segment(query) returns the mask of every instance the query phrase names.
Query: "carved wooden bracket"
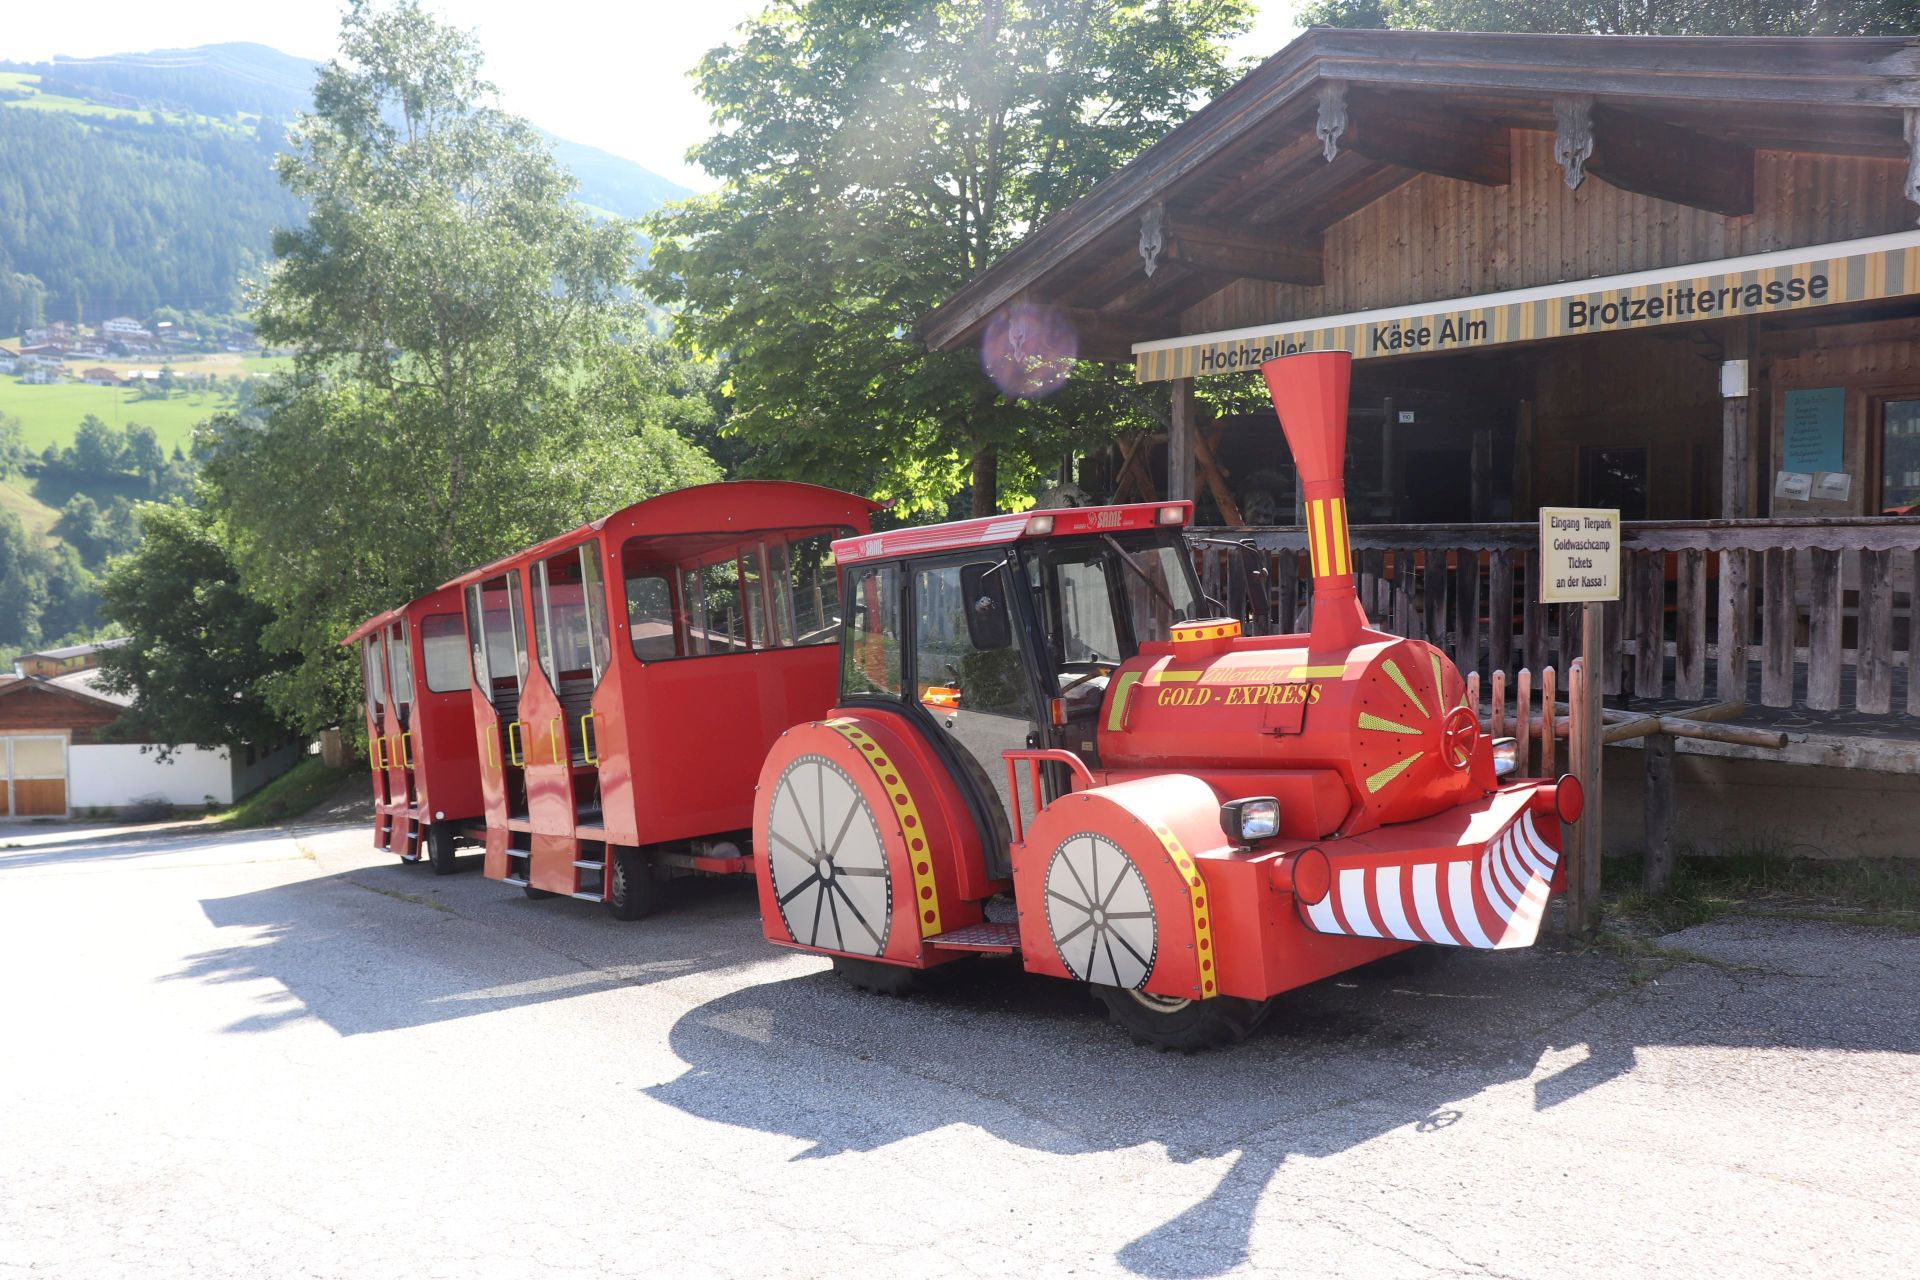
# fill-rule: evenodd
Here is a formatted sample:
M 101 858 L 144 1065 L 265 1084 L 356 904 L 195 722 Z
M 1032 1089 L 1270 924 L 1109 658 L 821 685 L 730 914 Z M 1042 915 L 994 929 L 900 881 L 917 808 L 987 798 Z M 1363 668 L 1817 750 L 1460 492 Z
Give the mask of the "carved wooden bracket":
M 1571 190 L 1577 190 L 1584 180 L 1586 163 L 1595 149 L 1591 117 L 1593 101 L 1590 95 L 1570 95 L 1554 97 L 1554 108 L 1557 125 L 1554 153 L 1555 161 L 1563 168 L 1566 185 Z
M 1165 211 L 1162 203 L 1156 202 L 1147 206 L 1141 215 L 1140 228 L 1139 251 L 1143 261 L 1145 274 L 1150 277 L 1154 274 L 1165 243 Z
M 1339 140 L 1348 123 L 1347 83 L 1336 80 L 1325 83 L 1319 91 L 1316 134 L 1322 142 L 1325 159 L 1331 163 L 1339 152 Z
M 1907 107 L 1904 114 L 1904 132 L 1909 151 L 1908 169 L 1904 186 L 1904 194 L 1909 202 L 1920 205 L 1920 108 Z

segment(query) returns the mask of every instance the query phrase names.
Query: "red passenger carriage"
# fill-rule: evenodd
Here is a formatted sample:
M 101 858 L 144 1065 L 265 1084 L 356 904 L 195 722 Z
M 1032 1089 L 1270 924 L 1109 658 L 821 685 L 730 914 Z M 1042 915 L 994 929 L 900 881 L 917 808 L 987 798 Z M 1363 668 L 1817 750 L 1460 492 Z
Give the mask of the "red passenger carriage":
M 1200 593 L 1181 534 L 1191 507 L 1176 503 L 1040 512 L 879 534 L 837 544 L 847 602 L 839 706 L 782 736 L 762 769 L 754 813 L 763 926 L 770 941 L 834 955 L 836 967 L 859 984 L 899 990 L 919 971 L 977 953 L 1019 954 L 1027 970 L 1091 983 L 1115 1018 L 1144 1041 L 1188 1049 L 1244 1035 L 1275 994 L 1423 942 L 1488 949 L 1530 945 L 1560 883 L 1561 822 L 1579 815 L 1577 782 L 1508 781 L 1496 744 L 1481 732 L 1459 671 L 1436 647 L 1371 629 L 1360 610 L 1349 558 L 1343 480 L 1347 355 L 1291 356 L 1266 367 L 1277 408 L 1305 485 L 1316 593 L 1310 634 L 1250 638 Z
M 459 592 L 444 587 L 366 621 L 342 642 L 358 649 L 364 682 L 367 733 L 374 794 L 376 846 L 412 863 L 426 854 L 437 874 L 455 870 L 456 849 L 483 809 L 480 769 L 472 725 L 465 636 Z
M 465 575 L 442 589 L 463 592 L 473 681 L 469 711 L 479 744 L 486 819 L 486 873 L 541 897 L 562 894 L 605 903 L 616 916 L 632 920 L 651 910 L 660 878 L 688 872 L 748 872 L 754 777 L 770 743 L 789 723 L 824 713 L 834 700 L 840 608 L 831 547 L 835 539 L 867 531 L 876 503 L 847 493 L 804 484 L 750 481 L 695 487 L 650 499 Z

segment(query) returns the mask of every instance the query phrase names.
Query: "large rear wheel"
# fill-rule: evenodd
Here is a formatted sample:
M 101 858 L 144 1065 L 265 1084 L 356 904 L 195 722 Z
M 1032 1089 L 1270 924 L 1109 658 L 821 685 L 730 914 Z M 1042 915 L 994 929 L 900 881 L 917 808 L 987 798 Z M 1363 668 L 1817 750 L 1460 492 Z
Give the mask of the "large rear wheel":
M 435 875 L 447 875 L 457 870 L 456 852 L 457 848 L 457 835 L 451 823 L 437 822 L 428 827 L 427 840 L 430 865 Z
M 653 913 L 659 903 L 659 885 L 643 852 L 637 848 L 615 849 L 610 894 L 605 904 L 611 915 L 623 921 L 635 921 Z
M 1251 1033 L 1267 1015 L 1271 1002 L 1223 996 L 1200 1000 L 1161 996 L 1138 990 L 1096 984 L 1092 990 L 1106 1008 L 1111 1018 L 1128 1032 L 1136 1043 L 1167 1051 L 1190 1053 L 1236 1043 Z

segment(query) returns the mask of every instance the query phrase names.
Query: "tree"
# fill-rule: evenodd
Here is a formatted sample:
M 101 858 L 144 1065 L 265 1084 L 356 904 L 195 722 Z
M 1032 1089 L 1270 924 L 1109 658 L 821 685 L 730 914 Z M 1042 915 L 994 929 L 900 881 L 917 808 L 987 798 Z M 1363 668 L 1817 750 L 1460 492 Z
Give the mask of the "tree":
M 52 532 L 78 552 L 84 563 L 98 564 L 101 538 L 100 511 L 95 501 L 83 492 L 72 496 L 62 509 L 59 517 L 53 526 Z
M 1719 0 L 1497 0 L 1314 0 L 1297 13 L 1302 25 L 1361 28 L 1664 35 L 1784 36 L 1789 35 L 1901 35 L 1920 30 L 1920 0 L 1748 0 L 1732 5 Z
M 24 443 L 24 425 L 19 418 L 5 413 L 0 413 L 0 481 L 18 471 L 21 465 L 30 455 Z
M 62 462 L 76 478 L 91 479 L 108 477 L 120 472 L 126 448 L 126 437 L 122 431 L 106 423 L 93 414 L 86 414 L 77 428 L 73 444 L 62 452 Z
M 261 641 L 272 612 L 241 589 L 218 522 L 205 510 L 176 504 L 143 504 L 139 514 L 146 535 L 136 551 L 112 561 L 102 579 L 103 613 L 126 628 L 131 640 L 102 654 L 102 687 L 134 699 L 115 725 L 115 734 L 163 744 L 163 751 L 183 744 L 230 745 L 273 742 L 285 737 L 287 728 L 265 699 L 268 680 L 289 666 L 291 657 L 270 651 Z
M 340 54 L 319 73 L 313 111 L 296 121 L 279 173 L 311 210 L 304 226 L 279 232 L 256 323 L 265 341 L 295 349 L 295 372 L 258 390 L 247 412 L 226 415 L 198 439 L 206 494 L 248 593 L 273 612 L 262 641 L 298 659 L 265 679 L 275 710 L 305 730 L 349 719 L 356 677 L 336 642 L 357 621 L 409 599 L 463 569 L 655 492 L 717 477 L 708 457 L 648 417 L 657 385 L 643 374 L 644 326 L 630 295 L 635 238 L 631 224 L 596 220 L 570 199 L 571 184 L 528 124 L 495 108 L 471 35 L 440 24 L 411 1 L 383 8 L 357 0 L 343 18 Z
M 129 423 L 125 432 L 125 460 L 128 467 L 147 484 L 150 493 L 157 489 L 166 466 L 166 456 L 159 444 L 155 430 L 143 424 Z
M 1134 405 L 1111 372 L 1056 359 L 1018 372 L 1039 377 L 1012 395 L 984 376 L 977 353 L 928 354 L 914 335 L 921 317 L 1045 218 L 1087 191 L 1234 79 L 1225 43 L 1249 25 L 1246 0 L 997 0 L 962 5 L 925 0 L 777 0 L 696 71 L 718 131 L 690 154 L 722 187 L 649 219 L 654 248 L 646 288 L 678 311 L 676 335 L 691 347 L 728 355 L 735 414 L 728 428 L 753 442 L 755 466 L 894 494 L 906 509 L 939 509 L 969 474 L 976 513 L 994 509 L 998 484 L 1025 485 L 1091 434 L 1103 438 Z

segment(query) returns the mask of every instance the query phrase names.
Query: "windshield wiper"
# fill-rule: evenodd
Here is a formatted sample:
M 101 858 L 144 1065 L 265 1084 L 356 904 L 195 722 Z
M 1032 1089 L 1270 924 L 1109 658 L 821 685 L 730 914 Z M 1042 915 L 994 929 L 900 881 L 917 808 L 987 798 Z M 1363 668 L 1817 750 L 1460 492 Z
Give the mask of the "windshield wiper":
M 1100 538 L 1117 553 L 1124 564 L 1148 586 L 1169 611 L 1170 620 L 1175 622 L 1182 621 L 1181 611 L 1168 594 L 1110 533 L 1102 533 Z

